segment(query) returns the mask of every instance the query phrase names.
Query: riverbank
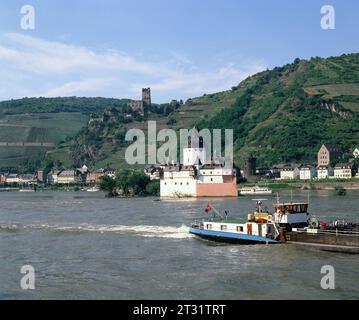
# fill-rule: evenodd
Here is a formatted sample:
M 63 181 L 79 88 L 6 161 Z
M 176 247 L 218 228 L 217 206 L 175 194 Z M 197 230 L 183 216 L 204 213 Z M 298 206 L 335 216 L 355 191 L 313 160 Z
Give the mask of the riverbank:
M 49 186 L 47 187 L 37 188 L 36 191 L 33 189 L 8 188 L 0 188 L 0 193 L 82 193 L 90 194 L 93 193 L 102 194 L 106 197 L 113 198 L 106 195 L 105 191 L 99 189 L 95 190 L 89 187 L 68 186 L 64 187 L 59 186 L 53 187 L 55 186 Z M 144 194 L 130 194 L 126 195 L 118 194 L 112 197 L 115 198 L 123 198 L 127 199 L 134 198 L 138 198 L 153 197 L 158 195 Z
M 289 189 L 296 190 L 334 190 L 338 187 L 341 187 L 347 190 L 359 190 L 359 179 L 351 179 L 348 181 L 336 180 L 300 181 L 270 181 L 262 182 L 264 181 L 258 183 L 259 186 L 265 186 L 274 190 L 279 190 L 283 189 L 284 190 Z M 254 186 L 254 184 L 239 184 L 237 188 L 241 188 L 247 186 Z
M 305 183 L 295 183 L 291 184 L 291 185 L 300 189 L 307 190 L 335 190 L 336 187 L 341 187 L 347 190 L 359 190 L 359 181 L 357 182 L 346 182 L 326 183 L 315 183 L 309 182 Z
M 19 188 L 0 188 L 0 192 L 12 192 L 19 191 Z
M 345 181 L 331 181 L 324 180 L 322 181 L 306 181 L 302 182 L 296 181 L 275 181 L 260 182 L 256 185 L 262 186 L 265 186 L 275 191 L 284 190 L 334 190 L 338 187 L 341 187 L 347 190 L 359 190 L 359 181 L 355 180 Z M 38 188 L 35 192 L 90 192 L 85 189 L 92 189 L 89 187 L 69 186 L 59 187 L 47 186 L 49 187 Z M 17 188 L 0 188 L 0 192 L 18 192 L 23 189 Z M 252 183 L 237 184 L 238 189 L 245 187 L 251 187 L 256 186 Z M 124 198 L 131 198 L 135 196 L 129 196 Z M 137 195 L 136 197 L 142 197 Z
M 35 190 L 31 188 L 24 188 L 14 187 L 0 188 L 0 192 L 58 192 L 56 191 L 65 192 L 84 192 L 88 190 L 86 189 L 91 189 L 90 187 L 82 188 L 81 188 L 77 186 L 55 187 L 50 186 L 46 187 L 38 188 Z

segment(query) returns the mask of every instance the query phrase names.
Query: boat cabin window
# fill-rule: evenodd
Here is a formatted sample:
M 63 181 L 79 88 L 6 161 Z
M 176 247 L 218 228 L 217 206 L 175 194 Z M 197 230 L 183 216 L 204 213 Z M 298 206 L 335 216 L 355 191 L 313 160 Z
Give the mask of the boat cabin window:
M 238 231 L 236 232 L 243 232 L 243 226 L 237 226 L 236 230 Z
M 226 231 L 227 229 L 227 225 L 221 225 L 221 231 Z
M 306 213 L 308 208 L 308 204 L 304 203 L 302 204 L 286 204 L 276 205 L 275 207 L 275 211 L 278 213 L 287 214 Z
M 206 229 L 211 230 L 212 228 L 212 224 L 207 224 L 206 227 Z

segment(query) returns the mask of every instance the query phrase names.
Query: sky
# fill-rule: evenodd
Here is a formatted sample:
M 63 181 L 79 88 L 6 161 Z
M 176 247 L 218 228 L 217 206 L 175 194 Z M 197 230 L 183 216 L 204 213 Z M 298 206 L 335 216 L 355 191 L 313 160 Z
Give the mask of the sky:
M 151 87 L 153 103 L 161 103 L 176 99 L 185 99 L 229 89 L 250 75 L 266 69 L 292 62 L 297 57 L 305 59 L 315 56 L 325 57 L 359 52 L 359 0 L 302 0 L 294 1 L 272 0 L 142 0 L 0 0 L 0 100 L 39 96 L 49 97 L 64 96 L 96 96 L 139 99 L 142 87 Z M 323 5 L 332 5 L 335 10 L 335 30 L 325 30 L 321 29 L 321 9 Z M 21 8 L 25 5 L 31 5 L 35 10 L 35 30 L 25 30 L 21 28 Z

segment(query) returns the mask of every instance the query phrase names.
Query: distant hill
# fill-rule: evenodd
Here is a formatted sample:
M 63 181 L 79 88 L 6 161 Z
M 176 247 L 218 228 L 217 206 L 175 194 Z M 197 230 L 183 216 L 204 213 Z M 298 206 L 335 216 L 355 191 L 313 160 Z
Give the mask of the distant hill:
M 82 127 L 86 126 L 90 114 L 99 112 L 111 108 L 120 108 L 126 105 L 127 100 L 100 98 L 88 98 L 67 97 L 63 98 L 27 98 L 0 102 L 0 142 L 51 142 L 57 144 L 62 141 L 69 139 L 80 131 Z M 49 148 L 35 147 L 14 147 L 8 148 L 0 147 L 0 168 L 21 167 L 25 169 L 30 165 L 31 169 L 41 162 Z
M 122 99 L 104 98 L 98 97 L 94 98 L 78 97 L 68 97 L 46 98 L 41 97 L 39 98 L 27 98 L 4 101 L 0 102 L 0 115 L 9 115 L 27 113 L 49 113 L 72 112 L 79 112 L 85 114 L 90 114 L 90 113 L 115 107 L 126 105 L 128 99 Z

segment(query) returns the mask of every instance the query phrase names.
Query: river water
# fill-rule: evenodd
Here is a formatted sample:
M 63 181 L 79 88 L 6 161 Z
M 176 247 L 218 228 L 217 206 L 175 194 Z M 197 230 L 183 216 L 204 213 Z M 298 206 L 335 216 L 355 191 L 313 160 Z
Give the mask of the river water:
M 102 193 L 70 192 L 54 192 L 50 193 L 0 193 L 0 299 L 307 299 L 359 299 L 359 255 L 324 252 L 290 245 L 232 245 L 218 244 L 198 239 L 188 234 L 188 225 L 194 220 L 206 216 L 203 210 L 209 200 L 155 201 L 151 198 L 125 199 L 106 199 Z M 310 191 L 310 211 L 324 220 L 341 217 L 359 221 L 359 191 L 351 191 L 344 197 L 334 196 L 332 191 Z M 210 202 L 222 210 L 229 210 L 231 217 L 245 217 L 255 204 L 249 196 L 236 199 L 214 199 Z M 32 265 L 35 270 L 35 290 L 22 290 L 20 286 L 21 275 L 20 270 L 23 265 Z M 320 272 L 322 265 L 332 265 L 335 269 L 335 290 L 322 290 L 320 283 L 323 276 Z M 307 201 L 308 191 L 294 191 L 293 200 Z M 281 201 L 290 200 L 290 192 L 284 191 L 280 193 Z M 275 197 L 268 197 L 268 207 L 275 201 Z

